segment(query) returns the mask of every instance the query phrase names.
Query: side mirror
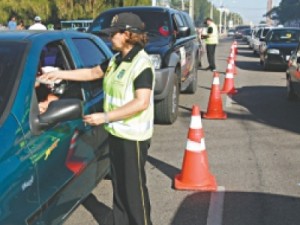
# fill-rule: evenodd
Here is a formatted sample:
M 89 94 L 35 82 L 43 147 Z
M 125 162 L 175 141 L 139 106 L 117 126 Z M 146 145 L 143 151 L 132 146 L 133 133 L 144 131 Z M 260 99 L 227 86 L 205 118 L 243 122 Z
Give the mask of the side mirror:
M 38 116 L 38 119 L 39 127 L 43 129 L 48 128 L 58 123 L 59 122 L 63 122 L 71 120 L 80 119 L 83 117 L 83 106 L 81 100 L 77 99 L 59 99 L 61 100 L 53 101 L 50 103 L 46 112 Z
M 189 35 L 190 33 L 190 28 L 185 26 L 183 27 L 179 27 L 177 37 L 184 37 Z

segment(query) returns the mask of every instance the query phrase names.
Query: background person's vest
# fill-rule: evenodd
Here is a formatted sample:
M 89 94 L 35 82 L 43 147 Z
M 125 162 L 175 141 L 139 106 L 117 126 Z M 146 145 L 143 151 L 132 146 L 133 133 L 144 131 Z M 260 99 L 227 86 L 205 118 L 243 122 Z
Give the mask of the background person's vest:
M 213 23 L 211 23 L 208 28 L 209 29 L 211 27 L 213 31 L 211 34 L 210 33 L 207 39 L 205 39 L 205 43 L 209 45 L 212 44 L 218 44 L 219 40 L 218 39 L 218 30 L 217 26 Z
M 116 56 L 114 56 L 110 62 L 104 78 L 104 84 L 103 86 L 105 94 L 104 103 L 104 111 L 107 112 L 111 111 L 124 105 L 134 99 L 135 95 L 134 85 L 134 81 L 139 74 L 147 68 L 151 68 L 153 76 L 154 74 L 154 70 L 150 58 L 144 50 L 141 50 L 133 59 L 131 62 L 124 61 L 115 69 L 117 66 L 115 62 Z M 154 108 L 153 91 L 155 78 L 153 77 L 151 101 L 147 109 L 125 120 L 108 123 L 105 127 L 108 132 L 113 135 L 124 139 L 141 141 L 149 139 L 152 137 L 153 130 Z

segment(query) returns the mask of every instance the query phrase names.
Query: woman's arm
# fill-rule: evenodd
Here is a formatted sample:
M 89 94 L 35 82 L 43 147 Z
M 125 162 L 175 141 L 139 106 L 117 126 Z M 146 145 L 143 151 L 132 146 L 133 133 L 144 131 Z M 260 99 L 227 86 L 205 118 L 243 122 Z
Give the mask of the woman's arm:
M 40 79 L 56 81 L 54 80 L 64 80 L 83 81 L 89 81 L 99 79 L 103 77 L 104 73 L 99 65 L 92 68 L 88 68 L 72 70 L 63 70 L 55 71 L 47 73 L 44 74 L 39 77 Z

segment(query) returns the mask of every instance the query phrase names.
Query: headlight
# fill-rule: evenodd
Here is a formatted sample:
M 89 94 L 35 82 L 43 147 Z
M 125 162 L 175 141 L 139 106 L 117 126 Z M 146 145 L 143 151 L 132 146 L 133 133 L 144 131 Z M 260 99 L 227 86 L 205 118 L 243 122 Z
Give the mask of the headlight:
M 160 69 L 161 67 L 161 62 L 162 64 L 161 57 L 159 54 L 151 54 L 149 55 L 153 65 L 154 69 Z
M 279 55 L 280 53 L 281 52 L 277 49 L 269 49 L 268 48 L 267 53 L 271 54 L 275 54 Z

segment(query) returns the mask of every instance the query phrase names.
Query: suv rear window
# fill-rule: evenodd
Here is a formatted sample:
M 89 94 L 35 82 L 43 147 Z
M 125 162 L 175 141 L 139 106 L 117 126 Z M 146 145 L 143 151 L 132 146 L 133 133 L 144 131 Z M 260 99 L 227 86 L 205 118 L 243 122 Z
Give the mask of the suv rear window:
M 13 91 L 15 90 L 15 86 L 18 85 L 18 73 L 20 69 L 22 61 L 27 44 L 23 42 L 1 41 L 0 44 L 0 118 L 1 118 L 6 108 L 10 98 L 10 96 L 14 96 Z
M 145 28 L 146 30 L 150 35 L 153 34 L 161 36 L 169 36 L 170 34 L 170 26 L 168 16 L 168 14 L 160 12 L 154 12 L 150 11 L 135 12 L 137 11 L 133 12 L 138 15 L 145 24 Z M 112 19 L 115 14 L 116 13 L 105 13 L 100 16 L 100 17 L 96 18 L 89 30 L 89 32 L 96 34 L 99 34 L 100 29 L 101 30 L 109 27 L 111 23 Z

